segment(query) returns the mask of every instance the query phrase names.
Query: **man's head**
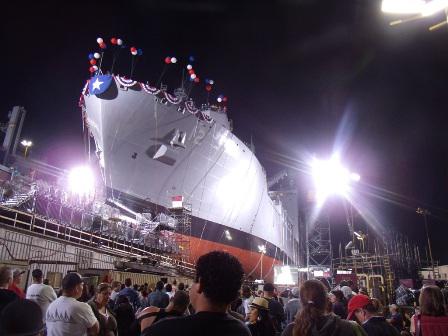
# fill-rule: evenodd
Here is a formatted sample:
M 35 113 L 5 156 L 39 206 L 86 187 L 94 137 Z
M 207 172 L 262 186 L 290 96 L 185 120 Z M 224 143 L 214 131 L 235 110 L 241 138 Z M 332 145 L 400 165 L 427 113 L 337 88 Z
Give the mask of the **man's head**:
M 299 298 L 300 293 L 299 291 L 299 287 L 293 287 L 290 294 L 292 298 Z
M 131 287 L 132 285 L 132 280 L 130 278 L 126 278 L 128 279 L 125 279 L 125 287 Z
M 398 311 L 398 306 L 396 304 L 392 304 L 389 306 L 389 310 L 391 314 L 396 314 Z
M 271 283 L 265 283 L 263 287 L 263 296 L 267 298 L 272 298 L 274 295 L 275 288 L 273 284 Z
M 121 283 L 118 281 L 113 281 L 111 285 L 113 291 L 118 292 L 120 291 L 121 287 Z
M 185 312 L 190 302 L 189 295 L 184 291 L 177 291 L 174 295 L 172 300 L 172 304 L 173 310 L 183 313 Z
M 245 298 L 250 298 L 251 294 L 251 290 L 249 286 L 246 285 L 242 287 L 242 296 Z
M 194 283 L 191 288 L 190 293 L 190 299 L 193 306 L 196 310 L 201 309 L 205 306 L 213 306 L 218 309 L 222 309 L 226 310 L 228 305 L 237 298 L 241 286 L 244 273 L 240 262 L 233 256 L 225 252 L 217 251 L 212 251 L 200 257 L 196 264 L 196 275 Z
M 36 269 L 32 271 L 32 274 L 33 282 L 38 283 L 42 283 L 43 281 L 43 274 L 42 270 L 38 269 Z
M 0 268 L 0 287 L 3 288 L 7 288 L 12 282 L 12 272 L 10 268 L 5 266 L 4 266 Z
M 164 287 L 164 282 L 162 281 L 158 281 L 156 284 L 156 290 L 162 291 Z
M 378 305 L 374 302 L 367 296 L 362 294 L 357 294 L 351 298 L 348 304 L 348 315 L 347 320 L 351 320 L 355 318 L 361 323 L 365 322 L 369 318 L 376 315 L 379 309 Z
M 68 297 L 72 297 L 76 299 L 80 298 L 82 294 L 84 282 L 83 281 L 80 274 L 73 272 L 74 273 L 69 273 L 63 278 L 62 283 L 63 295 Z
M 180 282 L 178 286 L 178 290 L 183 291 L 185 290 L 185 286 L 183 282 Z
M 17 285 L 19 285 L 21 282 L 21 277 L 24 272 L 25 274 L 25 271 L 19 269 L 15 269 L 13 272 L 13 283 Z
M 166 283 L 165 290 L 167 293 L 168 293 L 172 291 L 172 285 L 168 283 L 167 285 Z
M 45 328 L 43 321 L 42 311 L 38 304 L 29 300 L 16 300 L 5 307 L 2 313 L 0 323 L 0 334 L 5 335 L 42 335 Z

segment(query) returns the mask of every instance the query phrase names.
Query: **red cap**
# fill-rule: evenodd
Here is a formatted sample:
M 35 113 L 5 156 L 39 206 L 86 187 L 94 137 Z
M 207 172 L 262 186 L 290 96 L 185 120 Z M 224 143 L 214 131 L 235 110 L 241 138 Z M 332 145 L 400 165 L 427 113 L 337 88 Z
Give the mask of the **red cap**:
M 360 294 L 353 296 L 350 300 L 348 304 L 348 315 L 347 320 L 351 320 L 355 311 L 355 310 L 360 309 L 371 303 L 371 301 L 369 297 L 365 295 L 361 294 Z

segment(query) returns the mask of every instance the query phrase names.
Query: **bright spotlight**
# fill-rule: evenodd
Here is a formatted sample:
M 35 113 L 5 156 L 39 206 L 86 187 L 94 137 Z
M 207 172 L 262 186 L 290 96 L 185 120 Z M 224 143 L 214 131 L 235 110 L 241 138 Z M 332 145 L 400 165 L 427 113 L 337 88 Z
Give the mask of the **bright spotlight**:
M 383 0 L 381 5 L 381 9 L 384 13 L 397 14 L 415 14 L 420 15 L 425 17 L 430 16 L 442 11 L 448 7 L 448 0 L 434 0 L 430 1 L 420 0 Z
M 69 186 L 72 192 L 81 195 L 89 195 L 93 194 L 95 185 L 94 180 L 94 176 L 90 168 L 86 166 L 77 167 L 72 169 L 69 174 Z
M 323 203 L 328 196 L 336 194 L 347 197 L 350 189 L 350 185 L 352 181 L 356 182 L 360 180 L 359 174 L 349 172 L 349 170 L 342 166 L 337 156 L 333 156 L 330 160 L 322 160 L 314 159 L 311 166 L 312 170 L 312 175 L 316 190 L 316 198 L 319 203 Z

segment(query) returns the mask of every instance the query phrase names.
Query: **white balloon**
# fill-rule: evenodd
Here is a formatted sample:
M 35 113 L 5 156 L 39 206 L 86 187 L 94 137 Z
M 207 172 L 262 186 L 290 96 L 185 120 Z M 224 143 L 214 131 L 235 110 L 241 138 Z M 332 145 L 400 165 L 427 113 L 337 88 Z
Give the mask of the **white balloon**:
M 95 59 L 99 59 L 100 58 L 100 54 L 98 53 L 94 53 L 94 57 Z
M 193 68 L 191 64 L 188 64 L 187 67 L 188 70 L 191 70 Z
M 96 72 L 98 69 L 99 68 L 95 65 L 94 64 L 93 68 Z
M 124 42 L 120 39 L 117 39 L 117 45 L 122 45 L 123 43 Z
M 178 60 L 174 57 L 171 58 L 171 63 L 176 63 L 177 61 Z
M 218 97 L 217 100 L 219 103 L 222 102 L 222 98 L 220 97 Z
M 195 79 L 196 77 L 196 73 L 195 75 L 194 73 L 190 75 L 191 80 L 192 79 Z
M 213 85 L 214 83 L 213 79 L 212 81 L 211 79 L 209 82 L 210 85 Z
M 100 37 L 97 38 L 97 43 L 100 44 L 104 42 L 102 38 Z
M 132 51 L 131 53 L 132 55 L 136 55 L 139 53 L 136 51 Z

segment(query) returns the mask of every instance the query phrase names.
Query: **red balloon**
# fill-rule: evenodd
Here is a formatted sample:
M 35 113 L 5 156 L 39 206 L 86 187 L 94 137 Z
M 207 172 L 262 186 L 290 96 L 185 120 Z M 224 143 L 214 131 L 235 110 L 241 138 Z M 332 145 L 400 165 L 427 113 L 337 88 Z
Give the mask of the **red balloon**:
M 210 85 L 206 85 L 205 89 L 206 87 L 206 91 L 210 91 L 209 92 L 212 90 L 212 86 Z
M 89 68 L 89 70 L 91 73 L 95 72 L 95 69 L 93 67 L 93 66 Z
M 91 59 L 90 62 L 91 65 L 95 65 L 96 64 L 96 60 L 95 59 Z
M 199 77 L 196 77 L 194 80 L 195 83 L 199 83 L 200 80 Z
M 191 69 L 187 72 L 191 75 L 195 73 L 193 69 Z
M 134 47 L 131 47 L 130 50 L 131 52 L 135 52 L 138 50 Z
M 171 57 L 166 57 L 164 61 L 165 61 L 166 64 L 170 64 L 171 62 Z
M 117 44 L 117 40 L 114 36 L 113 38 L 110 39 L 112 40 L 110 40 L 113 45 Z
M 228 98 L 227 97 L 223 97 L 222 101 L 223 99 L 223 102 L 227 102 Z
M 105 49 L 106 48 L 106 44 L 103 42 L 104 43 L 100 43 L 99 45 L 101 49 Z

